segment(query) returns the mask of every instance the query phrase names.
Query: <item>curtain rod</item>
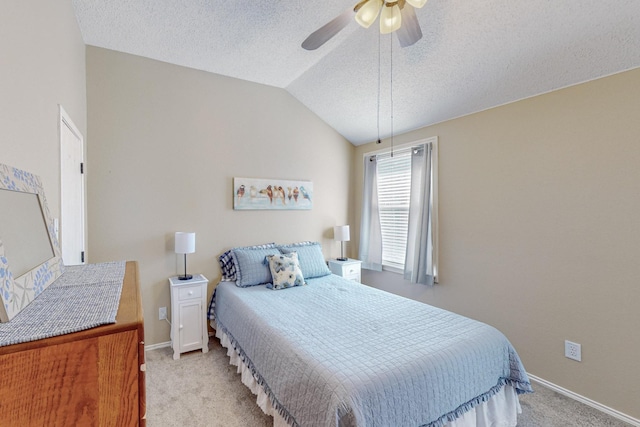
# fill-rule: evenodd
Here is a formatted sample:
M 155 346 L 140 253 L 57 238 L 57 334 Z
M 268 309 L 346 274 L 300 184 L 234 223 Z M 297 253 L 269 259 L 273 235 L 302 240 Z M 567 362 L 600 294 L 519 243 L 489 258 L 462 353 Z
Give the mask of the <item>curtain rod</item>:
M 412 146 L 406 147 L 399 149 L 394 150 L 393 154 L 396 155 L 400 154 L 401 155 L 407 154 L 414 150 L 415 150 L 415 154 L 416 153 L 423 150 L 428 143 L 424 143 L 416 146 Z M 391 158 L 391 151 L 386 152 L 377 154 L 373 154 L 369 156 L 369 160 L 384 158 Z

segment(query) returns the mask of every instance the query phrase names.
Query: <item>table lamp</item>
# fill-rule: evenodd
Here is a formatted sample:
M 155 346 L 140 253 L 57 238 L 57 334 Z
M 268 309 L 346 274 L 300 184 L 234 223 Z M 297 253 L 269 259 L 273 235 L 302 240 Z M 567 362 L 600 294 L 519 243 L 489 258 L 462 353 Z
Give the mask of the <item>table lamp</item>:
M 334 226 L 334 241 L 341 241 L 341 257 L 336 259 L 339 261 L 345 261 L 348 259 L 344 257 L 343 248 L 344 250 L 344 242 L 350 240 L 350 234 L 349 225 L 345 225 L 341 226 Z
M 195 232 L 175 232 L 175 253 L 180 254 L 184 254 L 184 262 L 185 274 L 182 276 L 178 276 L 179 280 L 188 280 L 192 279 L 193 275 L 187 275 L 186 258 L 186 254 L 195 252 Z

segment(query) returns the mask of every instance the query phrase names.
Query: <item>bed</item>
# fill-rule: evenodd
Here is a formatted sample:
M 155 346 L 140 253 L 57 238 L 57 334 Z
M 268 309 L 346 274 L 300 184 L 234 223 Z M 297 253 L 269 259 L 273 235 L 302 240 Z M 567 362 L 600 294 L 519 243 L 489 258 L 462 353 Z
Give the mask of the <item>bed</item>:
M 217 336 L 242 375 L 242 380 L 257 396 L 257 402 L 266 413 L 274 416 L 274 425 L 309 426 L 429 426 L 515 426 L 520 408 L 517 395 L 532 391 L 528 377 L 516 352 L 504 335 L 490 326 L 447 311 L 385 292 L 329 273 L 318 243 L 305 242 L 297 245 L 280 246 L 273 244 L 232 250 L 220 257 L 224 280 L 218 284 L 210 302 L 209 315 Z M 282 267 L 283 253 L 286 266 L 298 267 L 296 272 L 273 269 L 273 265 Z M 290 277 L 289 286 L 278 287 L 279 277 L 285 273 Z M 224 265 L 222 257 L 228 257 L 232 260 Z

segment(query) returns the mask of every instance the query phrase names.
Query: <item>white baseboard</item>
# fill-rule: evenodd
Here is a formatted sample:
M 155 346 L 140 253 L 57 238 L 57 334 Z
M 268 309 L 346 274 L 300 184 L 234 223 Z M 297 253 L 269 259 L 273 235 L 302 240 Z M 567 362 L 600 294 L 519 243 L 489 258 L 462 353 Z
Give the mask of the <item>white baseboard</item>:
M 168 342 L 163 342 L 155 344 L 149 345 L 145 345 L 145 351 L 148 351 L 166 347 L 171 347 L 171 341 L 166 341 Z M 215 332 L 208 332 L 208 336 L 210 337 L 215 335 Z
M 632 417 L 594 401 L 571 391 L 550 382 L 531 374 L 527 373 L 530 379 L 558 393 L 573 399 L 622 421 L 636 427 L 640 427 L 640 420 Z
M 145 345 L 145 352 L 148 351 L 166 347 L 171 347 L 171 341 L 166 341 L 168 342 L 164 342 L 150 345 Z

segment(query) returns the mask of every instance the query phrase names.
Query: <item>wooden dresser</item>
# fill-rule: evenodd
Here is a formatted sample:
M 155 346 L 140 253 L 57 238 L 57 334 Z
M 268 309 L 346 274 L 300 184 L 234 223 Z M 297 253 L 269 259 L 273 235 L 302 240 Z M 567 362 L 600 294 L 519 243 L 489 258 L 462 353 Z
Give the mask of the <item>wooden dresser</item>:
M 115 323 L 78 332 L 15 345 L 0 347 L 0 425 L 4 427 L 17 426 L 145 426 L 145 382 L 144 327 L 139 284 L 137 262 L 127 262 L 119 308 Z

